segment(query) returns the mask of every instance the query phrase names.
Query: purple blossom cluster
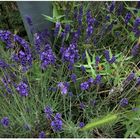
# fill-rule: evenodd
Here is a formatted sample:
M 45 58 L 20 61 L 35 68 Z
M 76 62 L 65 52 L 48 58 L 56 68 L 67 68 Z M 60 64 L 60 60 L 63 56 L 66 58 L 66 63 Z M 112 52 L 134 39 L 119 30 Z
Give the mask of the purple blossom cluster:
M 4 60 L 0 59 L 0 68 L 4 69 L 9 67 L 9 66 Z
M 62 130 L 63 122 L 62 121 L 61 114 L 60 113 L 56 113 L 56 114 L 53 118 L 53 114 L 54 115 L 52 110 L 50 106 L 46 106 L 44 110 L 45 114 L 45 115 L 47 118 L 48 119 L 51 121 L 51 124 L 50 124 L 54 132 L 58 132 Z
M 111 64 L 115 62 L 116 61 L 116 57 L 114 56 L 113 55 L 111 59 L 110 56 L 110 55 L 108 50 L 105 50 L 104 53 L 104 55 L 107 61 Z
M 69 47 L 65 49 L 64 47 L 63 50 L 61 48 L 62 52 L 61 50 L 62 56 L 62 60 L 71 63 L 69 64 L 73 64 L 77 61 L 75 60 L 78 60 L 79 56 L 77 46 L 75 43 L 72 43 L 72 45 L 71 43 Z
M 115 1 L 112 1 L 110 5 L 108 6 L 108 10 L 111 14 L 114 10 L 115 6 Z
M 8 117 L 3 117 L 1 120 L 1 125 L 2 123 L 3 127 L 8 127 L 10 123 L 10 121 Z
M 49 44 L 45 45 L 45 46 L 44 50 L 40 53 L 41 67 L 44 71 L 48 66 L 49 65 L 54 64 L 56 60 L 56 57 L 53 52 L 50 45 Z
M 125 107 L 128 105 L 128 99 L 126 98 L 122 98 L 120 101 L 120 106 Z
M 136 20 L 134 22 L 133 28 L 133 32 L 134 32 L 136 37 L 139 37 L 140 35 L 140 18 L 136 18 Z
M 46 138 L 46 135 L 44 131 L 41 131 L 39 134 L 39 138 Z
M 101 82 L 101 77 L 102 79 L 101 75 L 97 75 L 95 79 L 91 78 L 90 78 L 86 81 L 80 84 L 80 87 L 82 91 L 87 90 L 89 89 L 92 84 L 95 85 L 99 85 Z
M 60 90 L 62 95 L 63 94 L 64 95 L 68 93 L 69 84 L 66 82 L 62 82 L 58 83 L 58 87 Z
M 28 96 L 28 94 L 29 90 L 28 92 L 29 89 L 27 84 L 23 82 L 21 82 L 17 85 L 16 89 L 21 96 L 26 96 L 24 97 Z
M 29 26 L 30 30 L 32 34 L 34 33 L 34 29 L 32 20 L 31 16 L 27 15 L 25 17 L 26 21 Z
M 77 76 L 75 76 L 77 75 L 73 73 L 71 76 L 71 79 L 73 83 L 76 83 Z
M 132 48 L 131 53 L 133 56 L 136 56 L 140 54 L 140 44 L 138 43 Z
M 120 16 L 122 14 L 124 7 L 123 3 L 120 3 L 117 11 L 118 16 Z
M 125 85 L 129 84 L 133 79 L 134 81 L 135 75 L 134 71 L 133 73 L 132 71 L 125 80 L 124 82 L 124 86 Z
M 23 72 L 24 71 L 25 71 L 30 67 L 32 66 L 32 57 L 30 48 L 28 42 L 23 39 L 17 35 L 13 35 L 10 31 L 0 30 L 0 39 L 5 43 L 7 48 L 12 48 L 16 47 L 16 43 L 17 44 L 22 47 L 23 50 L 21 50 L 17 53 L 14 53 L 12 56 L 13 60 L 16 62 L 21 64 Z
M 57 37 L 59 33 L 61 26 L 60 22 L 56 22 L 55 28 L 54 31 L 54 36 Z
M 125 17 L 125 24 L 127 25 L 131 18 L 131 14 L 132 13 L 128 12 Z
M 51 119 L 53 114 L 53 111 L 50 106 L 46 106 L 44 110 L 46 118 L 49 119 Z
M 40 53 L 44 48 L 45 44 L 48 44 L 49 42 L 49 35 L 50 37 L 48 29 L 45 29 L 44 31 L 36 33 L 35 35 L 34 33 L 34 48 L 37 54 L 39 55 Z
M 95 18 L 92 18 L 92 15 L 90 10 L 88 10 L 87 13 L 86 17 L 87 25 L 86 34 L 87 32 L 87 39 L 89 39 L 92 35 L 94 30 L 94 26 L 96 23 L 97 22 Z
M 79 122 L 79 127 L 81 128 L 85 126 L 85 123 L 83 122 Z
M 62 121 L 61 114 L 60 113 L 56 113 L 56 114 L 53 121 L 51 122 L 51 126 L 54 132 L 58 132 L 62 130 L 63 122 Z
M 1 40 L 6 44 L 6 48 L 14 48 L 13 40 L 11 40 L 12 34 L 10 31 L 4 30 L 0 30 L 0 40 Z

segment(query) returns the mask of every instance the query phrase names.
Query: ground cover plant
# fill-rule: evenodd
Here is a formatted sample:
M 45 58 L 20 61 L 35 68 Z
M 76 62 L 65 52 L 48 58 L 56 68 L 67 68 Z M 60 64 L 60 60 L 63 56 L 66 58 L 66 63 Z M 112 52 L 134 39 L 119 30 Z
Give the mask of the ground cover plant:
M 47 29 L 41 32 L 35 33 L 30 14 L 26 16 L 27 22 L 32 30 L 34 38 L 34 44 L 28 42 L 23 38 L 7 30 L 1 29 L 0 32 L 0 117 L 0 137 L 19 138 L 90 138 L 117 138 L 121 137 L 130 138 L 135 138 L 140 137 L 140 128 L 139 124 L 140 114 L 140 52 L 140 8 L 140 2 L 114 2 L 53 2 L 53 18 L 42 13 L 42 17 L 54 25 L 52 29 Z M 50 34 L 53 30 L 53 35 Z

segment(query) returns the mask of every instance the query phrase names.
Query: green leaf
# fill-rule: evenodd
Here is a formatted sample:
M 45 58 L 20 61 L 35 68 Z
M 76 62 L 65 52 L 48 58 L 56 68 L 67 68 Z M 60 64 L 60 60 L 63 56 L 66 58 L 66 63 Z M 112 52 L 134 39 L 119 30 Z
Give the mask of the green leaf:
M 89 123 L 80 130 L 82 131 L 91 130 L 91 129 L 99 127 L 104 125 L 108 123 L 112 123 L 110 122 L 117 120 L 118 116 L 117 114 L 108 114 L 108 115 L 100 119 L 98 119 L 98 118 L 94 120 L 94 122 Z
M 59 15 L 61 16 L 57 16 L 56 19 L 58 20 L 66 16 L 64 15 Z
M 88 64 L 89 65 L 91 65 L 91 60 L 89 55 L 86 49 L 85 53 L 86 51 L 86 56 Z
M 61 23 L 72 23 L 74 21 L 70 20 L 62 20 Z
M 55 17 L 59 17 L 57 16 L 59 15 L 55 4 L 53 4 L 53 18 Z
M 47 20 L 54 23 L 57 21 L 55 19 L 49 16 L 42 14 L 45 18 Z

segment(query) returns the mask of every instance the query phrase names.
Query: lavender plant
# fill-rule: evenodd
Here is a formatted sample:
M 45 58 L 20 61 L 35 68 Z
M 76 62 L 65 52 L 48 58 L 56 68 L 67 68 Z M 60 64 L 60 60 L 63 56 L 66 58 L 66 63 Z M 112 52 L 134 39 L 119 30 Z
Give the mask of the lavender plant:
M 134 15 L 134 11 L 137 7 L 130 2 L 91 2 L 90 4 L 86 2 L 68 2 L 68 7 L 69 13 L 67 16 L 65 9 L 60 10 L 61 4 L 55 2 L 54 8 L 53 17 L 43 16 L 48 20 L 53 23 L 53 39 L 48 38 L 51 36 L 48 30 L 37 33 L 33 32 L 34 40 L 34 44 L 31 44 L 16 34 L 6 30 L 0 30 L 0 51 L 2 54 L 0 57 L 0 117 L 1 121 L 0 126 L 0 137 L 48 138 L 93 138 L 104 137 L 108 138 L 121 137 L 139 137 L 139 128 L 134 120 L 135 115 L 127 119 L 127 113 L 131 116 L 132 108 L 139 108 L 136 101 L 138 96 L 140 84 L 139 41 L 139 12 Z M 30 16 L 26 16 L 29 26 L 33 27 Z M 137 129 L 130 132 L 129 127 L 132 123 Z

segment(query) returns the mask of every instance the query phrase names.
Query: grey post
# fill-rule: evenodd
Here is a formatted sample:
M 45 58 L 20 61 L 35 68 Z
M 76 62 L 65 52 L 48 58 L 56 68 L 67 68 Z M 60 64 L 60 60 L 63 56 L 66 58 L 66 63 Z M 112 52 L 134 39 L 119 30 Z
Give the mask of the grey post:
M 17 4 L 21 15 L 23 20 L 24 25 L 30 41 L 32 44 L 33 40 L 33 37 L 28 24 L 27 23 L 27 22 L 25 18 L 27 15 L 31 17 L 32 18 L 33 26 L 35 30 L 35 32 L 42 31 L 47 28 L 50 29 L 51 27 L 51 23 L 44 19 L 45 18 L 41 15 L 44 14 L 50 16 L 52 16 L 52 10 L 53 12 L 52 6 L 52 2 L 50 1 L 17 1 Z

